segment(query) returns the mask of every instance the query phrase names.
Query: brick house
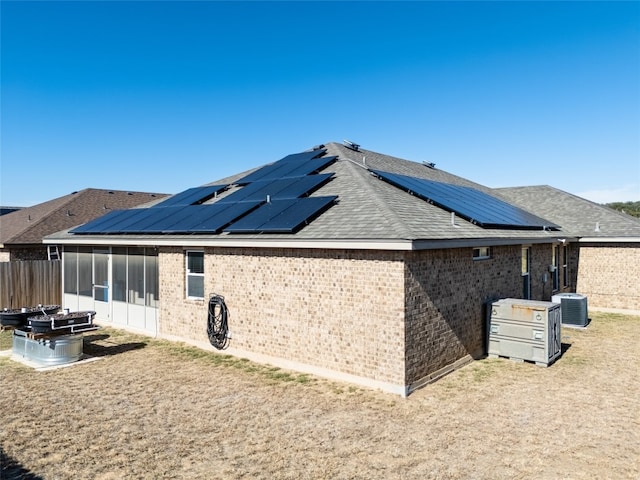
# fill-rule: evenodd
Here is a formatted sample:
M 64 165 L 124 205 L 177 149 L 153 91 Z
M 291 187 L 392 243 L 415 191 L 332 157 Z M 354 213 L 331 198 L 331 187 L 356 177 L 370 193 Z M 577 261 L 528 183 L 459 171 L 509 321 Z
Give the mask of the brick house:
M 29 207 L 17 209 L 0 216 L 0 262 L 27 260 L 46 260 L 49 256 L 48 247 L 41 242 L 45 236 L 97 218 L 112 210 L 134 207 L 166 196 L 166 194 L 160 194 L 96 189 L 88 188 Z
M 500 193 L 423 163 L 417 163 L 373 152 L 347 142 L 322 145 L 257 169 L 186 191 L 152 207 L 112 213 L 69 231 L 50 236 L 46 242 L 63 244 L 63 304 L 70 309 L 95 309 L 98 321 L 168 339 L 184 341 L 212 350 L 206 331 L 209 294 L 223 295 L 228 308 L 230 344 L 226 352 L 258 361 L 406 395 L 416 388 L 485 353 L 486 304 L 495 298 L 510 297 L 549 300 L 555 291 L 576 291 L 578 259 L 577 238 L 559 224 L 505 202 Z
M 560 225 L 575 238 L 573 252 L 577 256 L 574 282 L 571 286 L 578 292 L 587 296 L 590 309 L 640 313 L 640 220 L 633 217 L 549 186 L 531 186 L 527 187 L 504 188 L 495 190 L 511 202 Z

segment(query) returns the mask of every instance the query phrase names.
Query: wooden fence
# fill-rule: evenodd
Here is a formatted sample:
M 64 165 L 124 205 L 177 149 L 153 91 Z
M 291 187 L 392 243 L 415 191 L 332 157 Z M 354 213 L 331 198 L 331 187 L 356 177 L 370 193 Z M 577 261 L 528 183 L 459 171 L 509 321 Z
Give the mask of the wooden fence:
M 8 308 L 12 309 L 24 307 L 33 307 L 39 304 L 48 305 L 61 305 L 61 261 L 35 260 L 33 261 L 22 261 L 0 262 L 0 308 Z

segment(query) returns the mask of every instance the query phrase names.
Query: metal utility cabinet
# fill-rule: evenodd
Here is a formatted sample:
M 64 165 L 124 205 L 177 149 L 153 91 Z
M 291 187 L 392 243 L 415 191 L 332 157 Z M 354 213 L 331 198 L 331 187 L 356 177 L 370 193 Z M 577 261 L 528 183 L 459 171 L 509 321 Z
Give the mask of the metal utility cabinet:
M 546 367 L 561 355 L 561 312 L 560 305 L 556 303 L 516 299 L 502 299 L 492 303 L 489 329 L 488 356 L 491 358 L 506 357 L 519 361 L 530 361 Z

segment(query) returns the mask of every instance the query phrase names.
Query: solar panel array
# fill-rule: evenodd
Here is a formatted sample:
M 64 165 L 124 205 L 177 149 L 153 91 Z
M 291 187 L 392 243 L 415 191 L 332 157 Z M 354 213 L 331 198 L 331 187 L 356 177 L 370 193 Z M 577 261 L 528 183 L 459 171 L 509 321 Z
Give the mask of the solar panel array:
M 218 202 L 223 203 L 230 203 L 259 200 L 265 200 L 268 194 L 271 199 L 280 199 L 297 198 L 310 193 L 329 181 L 333 174 L 317 174 L 280 179 L 256 181 L 247 185 L 225 197 Z
M 274 163 L 267 165 L 236 181 L 237 185 L 245 185 L 257 181 L 273 180 L 310 175 L 325 168 L 335 161 L 337 157 L 332 156 L 317 158 L 325 152 L 324 150 L 318 150 L 310 152 L 305 152 L 298 154 L 290 155 Z
M 202 204 L 227 189 L 230 185 L 214 185 L 191 188 L 173 196 L 149 208 L 138 208 L 115 211 L 71 230 L 74 234 L 151 234 L 230 233 L 293 233 L 332 205 L 338 197 L 308 197 L 311 193 L 329 181 L 333 175 L 316 173 L 335 161 L 336 156 L 322 157 L 326 149 L 289 155 L 244 177 L 235 183 L 241 188 L 211 204 Z
M 380 171 L 372 170 L 375 175 L 393 185 L 417 196 L 450 212 L 454 212 L 461 217 L 484 228 L 509 228 L 528 229 L 559 228 L 559 226 L 479 190 L 469 187 L 444 183 L 420 178 Z
M 225 232 L 234 233 L 292 233 L 328 208 L 339 197 L 333 196 L 313 197 L 284 199 L 271 201 L 262 205 L 255 210 L 224 229 Z
M 169 233 L 219 233 L 225 226 L 259 206 L 262 202 L 243 202 L 236 204 L 224 204 L 173 206 L 158 208 L 145 208 L 115 211 L 102 217 L 98 221 L 90 222 L 74 229 L 71 233 L 98 234 L 106 233 L 115 234 L 142 233 L 154 234 Z
M 152 207 L 163 207 L 183 205 L 183 206 L 201 204 L 225 190 L 229 185 L 212 185 L 208 186 L 194 187 L 172 196 L 164 201 L 160 202 Z

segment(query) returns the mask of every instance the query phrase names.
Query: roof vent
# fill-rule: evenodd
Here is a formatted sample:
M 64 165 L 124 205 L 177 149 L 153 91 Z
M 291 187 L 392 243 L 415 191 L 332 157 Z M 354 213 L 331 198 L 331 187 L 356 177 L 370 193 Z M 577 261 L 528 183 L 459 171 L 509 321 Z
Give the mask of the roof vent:
M 324 148 L 325 146 L 324 144 L 320 144 L 318 145 L 314 145 L 316 146 L 312 147 L 312 151 L 320 150 Z
M 344 140 L 343 142 L 344 146 L 345 146 L 350 149 L 355 151 L 359 151 L 360 145 L 355 143 L 348 140 Z
M 423 161 L 422 164 L 427 167 L 434 169 L 436 164 L 432 162 Z

